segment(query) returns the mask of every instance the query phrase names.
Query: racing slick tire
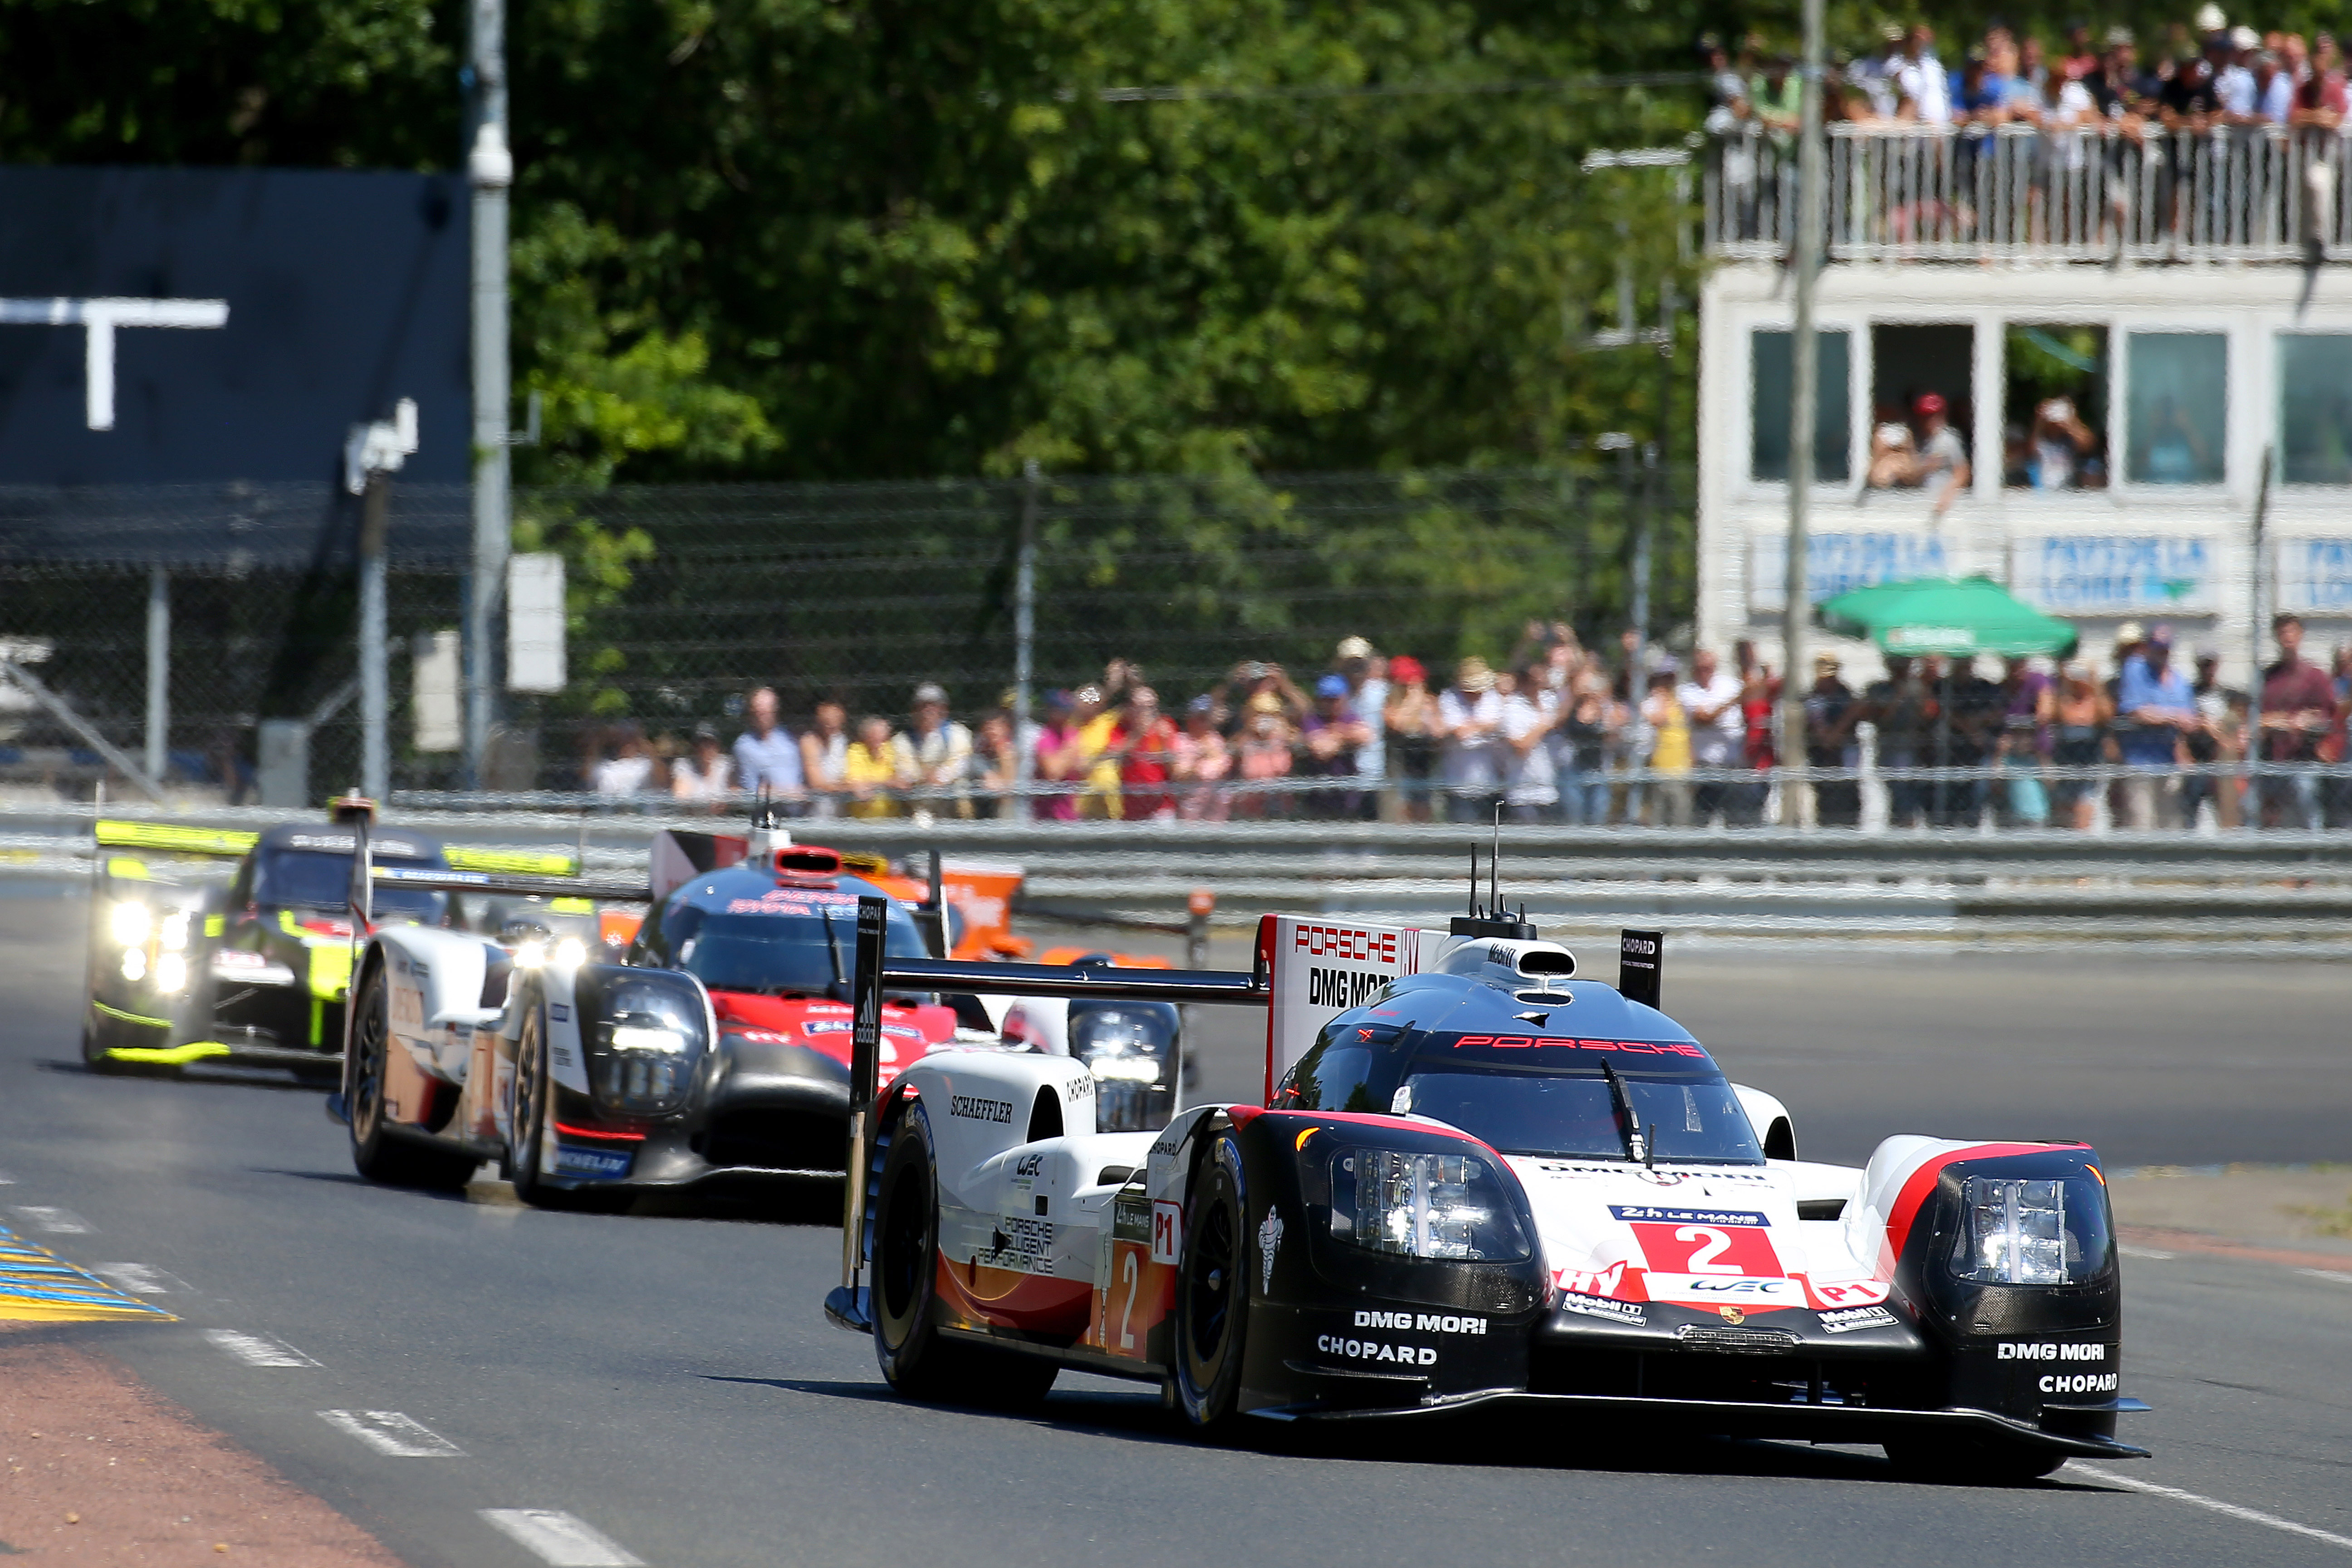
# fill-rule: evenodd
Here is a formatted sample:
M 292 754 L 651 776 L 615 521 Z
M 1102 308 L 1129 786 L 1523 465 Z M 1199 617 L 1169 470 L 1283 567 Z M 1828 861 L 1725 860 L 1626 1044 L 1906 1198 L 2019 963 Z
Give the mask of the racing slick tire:
M 926 1114 L 918 1104 L 899 1121 L 886 1154 L 875 1216 L 871 1316 L 879 1368 L 894 1391 L 916 1400 L 1008 1409 L 1030 1408 L 1044 1400 L 1059 1370 L 1051 1360 L 949 1340 L 940 1332 L 935 1307 L 939 1258 L 938 1178 Z
M 1884 1446 L 1892 1467 L 1906 1479 L 1962 1485 L 1992 1486 L 2021 1485 L 2052 1474 L 2070 1457 L 2063 1452 L 1995 1439 L 1920 1436 L 1888 1441 Z
M 119 1076 L 127 1073 L 129 1065 L 110 1057 L 104 1035 L 87 1019 L 81 1028 L 80 1049 L 86 1069 L 93 1074 L 108 1076 Z
M 444 1191 L 461 1190 L 479 1163 L 471 1153 L 425 1146 L 405 1141 L 387 1124 L 384 1113 L 385 1079 L 390 1041 L 388 990 L 380 969 L 370 969 L 356 996 L 349 1074 L 348 1124 L 354 1167 L 367 1180 L 380 1184 Z
M 510 1147 L 502 1170 L 520 1201 L 539 1208 L 559 1210 L 582 1206 L 579 1194 L 554 1184 L 544 1173 L 546 1142 L 551 1116 L 552 1085 L 549 1071 L 546 1019 L 543 1005 L 534 1004 L 523 1012 L 509 1107 Z
M 1248 1232 L 1240 1150 L 1229 1133 L 1209 1148 L 1192 1184 L 1175 1289 L 1175 1385 L 1178 1404 L 1189 1424 L 1203 1431 L 1229 1430 L 1237 1415 L 1248 1316 L 1245 1241 Z

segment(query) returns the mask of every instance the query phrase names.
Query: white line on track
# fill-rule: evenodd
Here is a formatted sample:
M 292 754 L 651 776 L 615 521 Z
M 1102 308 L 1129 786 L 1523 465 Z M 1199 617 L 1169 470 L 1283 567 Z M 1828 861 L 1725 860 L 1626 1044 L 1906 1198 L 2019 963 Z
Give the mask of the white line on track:
M 158 1294 L 188 1291 L 187 1284 L 177 1277 L 149 1266 L 130 1262 L 91 1264 L 89 1271 L 128 1294 Z
M 0 1170 L 0 1185 L 15 1184 L 16 1179 L 11 1173 Z
M 2177 1255 L 2173 1252 L 2118 1244 L 2116 1250 L 2125 1256 L 2151 1260 L 2172 1260 Z
M 51 1206 L 16 1206 L 12 1210 L 37 1229 L 52 1234 L 89 1234 L 93 1229 L 88 1223 L 70 1210 Z
M 493 1509 L 480 1510 L 481 1518 L 536 1554 L 552 1568 L 642 1568 L 642 1561 L 576 1517 L 558 1510 L 529 1509 Z
M 298 1350 L 268 1337 L 224 1329 L 212 1329 L 203 1331 L 205 1340 L 247 1365 L 257 1367 L 316 1367 L 319 1363 Z
M 2071 1468 L 2076 1472 L 2106 1484 L 2191 1504 L 2227 1516 L 2317 1541 L 2352 1552 L 2352 1536 L 2347 1536 L 2186 1490 L 2160 1485 L 2074 1461 Z
M 338 1409 L 319 1411 L 320 1418 L 389 1457 L 437 1458 L 463 1457 L 463 1450 L 402 1413 L 394 1411 L 358 1411 Z
M 2309 1268 L 2300 1268 L 2297 1272 L 2309 1277 L 2338 1283 L 2352 1284 L 2352 1272 L 2327 1270 Z

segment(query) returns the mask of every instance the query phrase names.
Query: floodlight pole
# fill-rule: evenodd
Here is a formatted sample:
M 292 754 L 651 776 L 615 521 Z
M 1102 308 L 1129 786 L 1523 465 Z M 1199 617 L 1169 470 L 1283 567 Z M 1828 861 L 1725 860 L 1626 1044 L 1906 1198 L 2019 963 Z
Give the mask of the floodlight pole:
M 504 0 L 470 0 L 467 170 L 471 189 L 471 338 L 474 552 L 466 615 L 466 770 L 470 784 L 481 787 L 497 691 L 499 617 L 510 543 L 510 475 L 508 265 L 509 199 L 514 169 L 508 137 L 508 100 L 503 46 Z
M 1804 670 L 1807 624 L 1811 610 L 1807 554 L 1809 495 L 1813 482 L 1814 439 L 1818 399 L 1814 293 L 1822 251 L 1824 160 L 1822 144 L 1823 0 L 1802 0 L 1803 48 L 1796 231 L 1792 259 L 1793 313 L 1790 426 L 1789 447 L 1789 508 L 1783 625 L 1783 679 L 1780 721 L 1782 826 L 1792 829 L 1803 826 L 1808 769 Z

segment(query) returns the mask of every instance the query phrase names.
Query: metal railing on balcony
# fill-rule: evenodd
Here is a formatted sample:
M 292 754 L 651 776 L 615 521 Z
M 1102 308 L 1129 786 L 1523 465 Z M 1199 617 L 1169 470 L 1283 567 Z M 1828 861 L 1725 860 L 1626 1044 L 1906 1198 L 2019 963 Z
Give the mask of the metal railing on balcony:
M 1827 127 L 1827 251 L 1832 259 L 1888 261 L 2265 261 L 2331 259 L 2352 247 L 2352 226 L 2337 195 L 2345 182 L 2347 139 L 2330 131 L 2237 125 L 2197 132 L 2132 124 L 2042 130 L 2025 125 L 1944 127 L 1839 123 Z M 1791 137 L 1745 127 L 1712 141 L 1706 172 L 1704 224 L 1709 253 L 1731 258 L 1778 258 L 1791 251 L 1797 225 L 1797 150 Z

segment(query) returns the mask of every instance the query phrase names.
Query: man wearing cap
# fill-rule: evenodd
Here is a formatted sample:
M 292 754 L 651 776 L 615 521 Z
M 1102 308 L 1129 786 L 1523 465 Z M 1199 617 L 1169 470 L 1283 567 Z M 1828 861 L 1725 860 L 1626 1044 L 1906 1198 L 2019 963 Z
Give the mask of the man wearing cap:
M 1319 677 L 1315 687 L 1313 706 L 1299 724 L 1305 754 L 1296 771 L 1312 777 L 1357 779 L 1360 750 L 1369 742 L 1371 731 L 1350 700 L 1349 683 L 1345 676 L 1335 672 Z M 1370 798 L 1359 790 L 1317 790 L 1305 797 L 1309 815 L 1325 818 L 1350 818 L 1362 816 Z
M 1455 681 L 1439 697 L 1439 731 L 1442 748 L 1442 774 L 1447 794 L 1449 819 L 1458 822 L 1489 822 L 1501 791 L 1499 746 L 1504 710 L 1493 672 L 1484 658 L 1472 655 L 1459 661 Z
M 1365 637 L 1352 636 L 1341 640 L 1336 650 L 1337 671 L 1347 682 L 1349 705 L 1365 728 L 1364 739 L 1355 747 L 1356 771 L 1361 788 L 1377 793 L 1385 786 L 1387 773 L 1386 737 L 1383 718 L 1390 689 L 1386 662 Z M 1366 796 L 1366 805 L 1376 808 L 1380 800 L 1376 793 Z
M 2125 661 L 2119 683 L 2117 712 L 2129 717 L 2131 728 L 2118 730 L 2118 746 L 2127 774 L 2123 784 L 2126 826 L 2141 832 L 2179 826 L 2180 779 L 2177 771 L 2186 733 L 2203 728 L 2188 680 L 2170 665 L 2172 629 L 2161 623 L 2149 632 L 2137 656 Z
M 910 728 L 893 738 L 894 764 L 899 784 L 911 791 L 914 808 L 969 818 L 972 812 L 967 786 L 972 742 L 969 728 L 949 718 L 947 693 L 937 683 L 924 682 L 914 690 Z
M 1856 764 L 1852 732 L 1855 693 L 1843 681 L 1841 660 L 1833 653 L 1822 652 L 1813 658 L 1814 681 L 1804 699 L 1808 762 L 1816 775 L 1813 781 L 1816 819 L 1819 826 L 1856 827 L 1860 821 L 1860 787 L 1854 778 L 1824 778 L 1822 773 L 1849 771 Z
M 746 705 L 749 726 L 734 743 L 735 774 L 740 787 L 755 792 L 764 785 L 770 794 L 797 803 L 805 797 L 805 780 L 798 742 L 778 723 L 779 702 L 774 689 L 763 687 L 751 693 Z
M 1948 403 L 1939 394 L 1930 391 L 1921 394 L 1913 405 L 1918 426 L 1917 450 L 1907 469 L 1912 486 L 1937 486 L 1932 510 L 1937 517 L 1948 511 L 1955 498 L 1969 484 L 1971 472 L 1967 449 L 1958 434 L 1949 426 Z

